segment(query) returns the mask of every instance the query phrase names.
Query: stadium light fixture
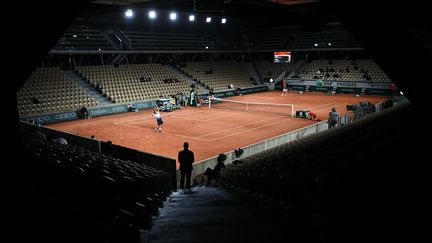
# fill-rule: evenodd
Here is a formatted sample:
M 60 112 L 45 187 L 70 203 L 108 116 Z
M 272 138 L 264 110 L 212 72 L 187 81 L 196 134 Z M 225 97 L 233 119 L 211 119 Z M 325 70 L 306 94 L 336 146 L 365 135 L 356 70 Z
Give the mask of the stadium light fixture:
M 210 23 L 211 21 L 211 17 L 207 17 L 206 20 L 207 23 Z
M 314 46 L 317 47 L 318 45 L 318 43 L 315 43 Z
M 329 46 L 333 45 L 329 42 L 328 45 Z
M 272 78 L 270 78 L 269 81 L 272 82 L 275 80 Z
M 221 21 L 222 24 L 225 24 L 227 20 L 226 18 L 222 18 Z
M 175 12 L 171 12 L 173 13 L 170 13 L 170 20 L 176 20 L 177 18 L 177 14 Z
M 128 18 L 134 17 L 133 16 L 134 14 L 132 10 L 131 9 L 127 9 L 125 12 L 125 16 Z
M 207 47 L 206 45 L 205 49 L 209 49 L 208 45 Z
M 195 16 L 193 15 L 189 15 L 189 21 L 194 21 L 195 20 Z
M 156 12 L 152 10 L 151 12 L 150 10 L 148 14 L 149 18 L 154 19 L 156 18 Z
M 75 34 L 74 33 L 73 38 L 77 38 L 77 35 Z

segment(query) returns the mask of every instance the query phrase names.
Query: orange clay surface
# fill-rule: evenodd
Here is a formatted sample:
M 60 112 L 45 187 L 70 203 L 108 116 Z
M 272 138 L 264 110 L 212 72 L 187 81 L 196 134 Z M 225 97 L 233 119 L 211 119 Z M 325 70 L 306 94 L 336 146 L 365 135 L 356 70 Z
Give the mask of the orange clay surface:
M 131 112 L 60 123 L 48 125 L 48 127 L 66 132 L 88 137 L 95 135 L 98 140 L 105 141 L 110 140 L 114 143 L 142 151 L 177 159 L 178 151 L 182 150 L 183 142 L 189 142 L 190 148 L 194 153 L 196 162 L 216 155 L 268 139 L 317 122 L 302 118 L 294 118 L 290 116 L 291 111 L 288 107 L 285 115 L 280 112 L 272 112 L 272 108 L 258 107 L 252 111 L 245 111 L 245 109 L 218 109 L 216 104 L 212 109 L 205 107 L 183 107 L 172 112 L 161 112 L 164 123 L 162 133 L 155 133 L 156 122 L 151 109 L 137 112 Z M 287 96 L 281 96 L 281 91 L 270 91 L 240 96 L 230 97 L 226 99 L 255 102 L 285 104 L 294 104 L 294 110 L 311 110 L 317 114 L 317 119 L 325 121 L 331 108 L 335 107 L 340 114 L 347 113 L 346 105 L 355 104 L 361 101 L 368 101 L 374 104 L 384 101 L 390 97 L 367 96 L 357 97 L 350 94 L 337 94 L 330 96 L 325 93 L 288 93 Z

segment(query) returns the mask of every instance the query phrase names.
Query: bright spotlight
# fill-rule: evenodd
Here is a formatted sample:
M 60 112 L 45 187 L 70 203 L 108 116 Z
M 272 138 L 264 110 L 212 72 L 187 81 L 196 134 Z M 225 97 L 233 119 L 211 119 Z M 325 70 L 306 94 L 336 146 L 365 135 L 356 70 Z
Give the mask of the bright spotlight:
M 72 36 L 75 38 L 77 38 L 77 35 L 75 34 Z
M 206 46 L 205 49 L 208 49 L 210 47 Z
M 175 13 L 170 13 L 170 20 L 176 20 L 177 16 L 177 14 Z
M 210 23 L 211 21 L 211 17 L 207 17 L 206 20 L 207 23 Z
M 270 78 L 269 81 L 272 82 L 275 80 L 272 78 Z
M 130 9 L 129 9 L 125 11 L 125 16 L 129 18 L 133 17 L 133 15 L 134 15 L 132 10 Z
M 195 16 L 193 15 L 189 15 L 189 21 L 194 21 L 195 20 Z
M 150 11 L 149 14 L 149 18 L 153 19 L 156 18 L 156 12 L 154 11 Z
M 316 47 L 319 45 L 316 43 L 313 45 Z
M 329 42 L 328 45 L 329 46 L 333 45 Z
M 402 91 L 398 92 L 401 94 L 399 95 L 404 95 Z
M 226 18 L 222 18 L 221 21 L 222 24 L 225 24 L 226 22 Z

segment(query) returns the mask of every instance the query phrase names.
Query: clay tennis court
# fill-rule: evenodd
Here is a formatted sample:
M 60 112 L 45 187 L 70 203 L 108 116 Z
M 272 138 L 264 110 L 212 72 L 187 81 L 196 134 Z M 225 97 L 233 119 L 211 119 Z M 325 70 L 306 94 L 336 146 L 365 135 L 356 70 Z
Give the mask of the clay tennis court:
M 242 147 L 289 132 L 316 122 L 302 118 L 291 117 L 291 107 L 279 107 L 274 111 L 272 107 L 257 106 L 255 110 L 246 111 L 246 109 L 237 106 L 232 109 L 221 109 L 227 102 L 215 105 L 210 109 L 206 107 L 187 107 L 171 112 L 161 112 L 165 124 L 162 133 L 155 133 L 156 122 L 151 110 L 145 110 L 93 118 L 86 120 L 79 120 L 49 125 L 48 127 L 63 131 L 88 137 L 95 135 L 96 139 L 103 141 L 111 140 L 115 144 L 175 159 L 184 142 L 189 142 L 190 148 L 195 154 L 196 161 L 200 161 L 237 148 Z M 337 94 L 330 96 L 325 93 L 290 93 L 286 96 L 281 96 L 281 91 L 271 91 L 227 98 L 233 100 L 265 103 L 286 104 L 294 104 L 294 110 L 311 110 L 317 114 L 317 119 L 326 120 L 331 107 L 335 107 L 340 114 L 347 114 L 346 105 L 358 103 L 360 101 L 368 101 L 374 104 L 384 101 L 389 97 L 370 96 L 356 97 L 350 94 Z M 286 109 L 286 113 L 281 111 L 281 108 Z

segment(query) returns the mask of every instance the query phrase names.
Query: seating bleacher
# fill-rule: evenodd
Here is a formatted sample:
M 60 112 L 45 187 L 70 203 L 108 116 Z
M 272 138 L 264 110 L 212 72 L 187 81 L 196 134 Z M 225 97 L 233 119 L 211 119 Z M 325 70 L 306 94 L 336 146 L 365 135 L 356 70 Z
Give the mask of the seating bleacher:
M 60 38 L 56 44 L 52 49 L 55 50 L 114 50 L 116 49 L 108 40 L 104 33 L 103 28 L 91 26 L 71 25 Z
M 77 110 L 83 106 L 91 107 L 97 105 L 97 103 L 94 99 L 89 97 L 84 91 L 71 80 L 67 78 L 65 74 L 57 67 L 51 67 L 47 68 L 37 68 L 17 93 L 18 108 L 20 115 L 27 115 L 49 113 L 55 112 Z
M 253 200 L 255 205 L 265 214 L 265 218 L 273 220 L 280 228 L 273 233 L 280 234 L 287 240 L 292 239 L 301 242 L 310 242 L 304 238 L 306 233 L 316 241 L 323 242 L 343 242 L 349 234 L 360 233 L 355 242 L 361 242 L 377 232 L 359 230 L 365 228 L 382 231 L 382 226 L 372 221 L 378 218 L 384 222 L 394 224 L 391 218 L 382 219 L 377 213 L 382 212 L 391 213 L 395 209 L 390 206 L 392 198 L 388 193 L 395 193 L 393 185 L 401 178 L 394 174 L 405 174 L 402 163 L 398 159 L 397 170 L 393 170 L 398 154 L 382 149 L 403 149 L 403 144 L 395 145 L 391 148 L 385 146 L 396 139 L 412 137 L 415 124 L 409 124 L 410 128 L 398 134 L 398 124 L 406 124 L 406 120 L 415 115 L 416 111 L 408 103 L 369 115 L 367 119 L 338 128 L 307 136 L 257 154 L 241 159 L 241 163 L 229 165 L 221 172 L 219 183 L 248 200 Z M 374 136 L 388 137 L 386 141 L 369 139 Z M 381 237 L 398 238 L 393 235 L 381 232 Z M 330 152 L 337 148 L 338 153 Z M 402 153 L 407 156 L 411 153 Z
M 215 91 L 229 90 L 228 85 L 233 84 L 235 88 L 241 88 L 254 86 L 250 80 L 250 75 L 244 63 L 234 62 L 188 62 L 186 67 L 180 67 L 186 74 L 200 82 L 205 86 L 209 86 L 211 88 Z M 212 70 L 212 73 L 205 73 L 210 70 Z
M 24 141 L 25 146 L 23 150 L 31 163 L 24 162 L 30 169 L 26 178 L 32 191 L 33 198 L 29 202 L 35 203 L 31 207 L 37 208 L 36 214 L 40 228 L 52 231 L 49 235 L 57 235 L 67 239 L 56 239 L 65 242 L 111 242 L 115 239 L 124 242 L 137 242 L 139 230 L 148 229 L 152 226 L 152 217 L 157 215 L 162 203 L 171 192 L 172 188 L 172 180 L 168 173 L 139 163 L 119 159 L 102 154 L 90 151 L 74 145 L 64 145 L 50 142 L 34 143 Z
M 373 60 L 369 59 L 363 60 L 315 60 L 311 62 L 303 72 L 298 76 L 302 79 L 316 79 L 317 72 L 319 69 L 321 70 L 318 79 L 327 80 L 350 81 L 373 82 L 392 82 L 388 77 L 379 67 Z M 339 76 L 334 77 L 335 73 Z M 364 75 L 367 74 L 368 78 Z
M 97 84 L 102 85 L 102 93 L 114 103 L 120 103 L 144 100 L 156 99 L 160 97 L 169 97 L 178 93 L 188 94 L 190 89 L 190 85 L 186 79 L 180 74 L 174 71 L 172 67 L 157 63 L 152 64 L 136 64 L 113 66 L 115 65 L 95 66 L 78 66 L 77 71 L 83 78 L 89 81 L 92 86 L 96 87 Z M 169 83 L 163 80 L 170 78 L 176 81 Z M 203 90 L 199 88 L 198 93 L 203 93 Z

